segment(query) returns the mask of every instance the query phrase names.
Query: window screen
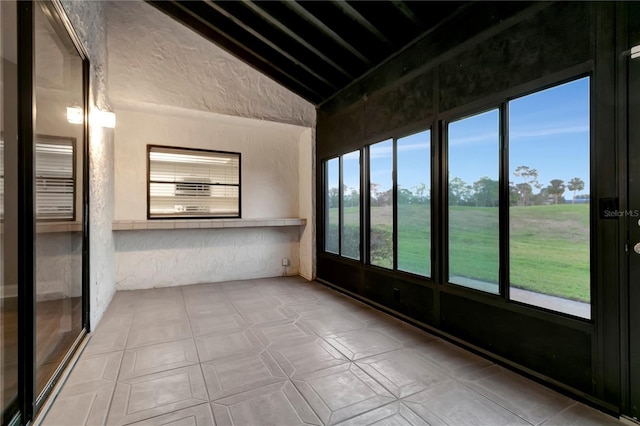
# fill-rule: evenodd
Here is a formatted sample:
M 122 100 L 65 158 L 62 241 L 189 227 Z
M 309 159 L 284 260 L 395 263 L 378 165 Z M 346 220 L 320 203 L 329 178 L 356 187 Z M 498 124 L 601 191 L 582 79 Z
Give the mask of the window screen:
M 148 214 L 149 218 L 203 217 L 240 217 L 240 153 L 235 153 L 154 146 L 148 146 L 148 153 Z

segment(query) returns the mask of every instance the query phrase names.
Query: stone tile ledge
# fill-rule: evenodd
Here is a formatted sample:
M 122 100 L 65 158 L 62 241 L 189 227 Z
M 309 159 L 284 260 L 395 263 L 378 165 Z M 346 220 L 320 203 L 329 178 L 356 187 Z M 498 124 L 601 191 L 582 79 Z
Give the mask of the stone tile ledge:
M 70 222 L 42 222 L 36 223 L 36 234 L 45 233 L 51 233 L 74 232 L 82 232 L 82 222 Z
M 153 220 L 117 220 L 112 222 L 112 231 L 143 230 L 159 230 L 182 229 L 208 229 L 231 228 L 279 227 L 296 226 L 306 225 L 306 219 L 300 218 L 248 218 L 244 219 L 209 219 L 173 220 L 169 219 Z

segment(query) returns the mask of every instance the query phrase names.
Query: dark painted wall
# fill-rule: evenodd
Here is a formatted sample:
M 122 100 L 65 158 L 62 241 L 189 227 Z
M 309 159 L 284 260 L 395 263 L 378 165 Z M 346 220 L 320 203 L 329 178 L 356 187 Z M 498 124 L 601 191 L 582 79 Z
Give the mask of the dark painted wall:
M 615 138 L 616 5 L 612 3 L 564 2 L 554 3 L 478 2 L 452 21 L 444 25 L 320 107 L 317 128 L 317 162 L 376 142 L 431 127 L 434 138 L 432 194 L 433 206 L 433 279 L 428 279 L 385 270 L 323 252 L 322 166 L 317 168 L 318 214 L 318 277 L 373 302 L 458 338 L 533 371 L 543 380 L 562 383 L 568 389 L 612 410 L 620 408 L 619 274 L 617 269 L 620 252 L 618 221 L 600 220 L 592 208 L 594 321 L 581 321 L 509 302 L 505 299 L 446 284 L 442 277 L 447 260 L 443 254 L 443 191 L 437 186 L 446 179 L 437 172 L 442 169 L 439 122 L 463 113 L 480 112 L 505 100 L 587 73 L 591 74 L 594 91 L 592 102 L 592 199 L 618 196 L 619 184 Z

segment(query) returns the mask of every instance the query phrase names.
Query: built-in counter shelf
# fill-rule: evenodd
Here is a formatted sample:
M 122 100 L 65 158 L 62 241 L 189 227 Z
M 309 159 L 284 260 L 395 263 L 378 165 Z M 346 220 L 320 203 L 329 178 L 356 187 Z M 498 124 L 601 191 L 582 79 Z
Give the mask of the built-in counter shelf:
M 36 234 L 45 233 L 51 233 L 74 232 L 82 232 L 82 222 L 36 222 Z
M 112 222 L 112 231 L 143 230 L 161 230 L 184 229 L 209 229 L 232 228 L 280 227 L 300 226 L 306 224 L 306 219 L 300 218 L 247 218 L 243 219 L 202 219 L 180 220 L 117 220 Z

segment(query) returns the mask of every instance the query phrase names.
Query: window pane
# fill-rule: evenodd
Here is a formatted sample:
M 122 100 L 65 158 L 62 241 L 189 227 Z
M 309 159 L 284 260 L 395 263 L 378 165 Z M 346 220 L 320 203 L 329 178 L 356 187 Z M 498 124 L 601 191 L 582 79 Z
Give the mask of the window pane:
M 509 103 L 509 160 L 511 188 L 510 207 L 510 296 L 514 300 L 586 318 L 590 318 L 590 265 L 589 188 L 590 164 L 589 77 L 572 82 L 517 99 Z
M 339 253 L 339 159 L 335 158 L 327 161 L 325 164 L 325 177 L 326 181 L 325 196 L 325 251 L 337 254 Z
M 419 133 L 397 140 L 397 174 L 398 196 L 397 200 L 398 262 L 397 269 L 429 277 L 431 273 L 431 241 L 430 170 L 431 153 L 430 148 L 430 130 Z
M 240 217 L 240 154 L 209 151 L 159 147 L 151 147 L 149 154 L 149 205 L 150 217 Z
M 499 161 L 499 112 L 498 109 L 450 123 L 448 127 L 449 184 L 448 188 L 449 208 L 449 282 L 493 293 L 499 293 L 498 279 L 499 273 L 499 214 L 498 210 L 499 198 L 498 183 Z
M 343 190 L 342 206 L 343 210 L 342 215 L 342 255 L 356 260 L 360 260 L 360 152 L 356 151 L 342 156 L 343 166 L 343 180 L 342 184 Z
M 370 178 L 370 235 L 369 239 L 370 249 L 370 264 L 393 269 L 393 166 L 393 140 L 388 140 L 370 146 Z

